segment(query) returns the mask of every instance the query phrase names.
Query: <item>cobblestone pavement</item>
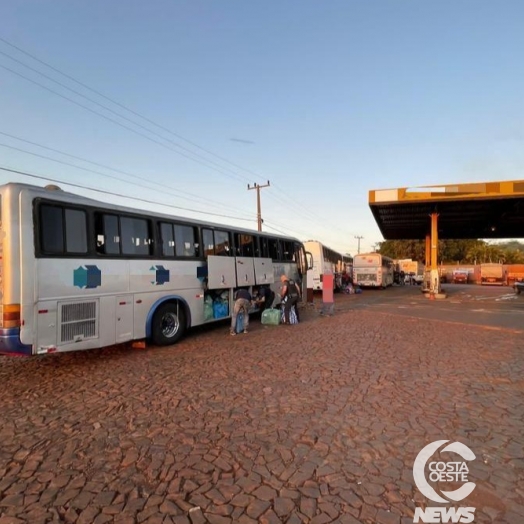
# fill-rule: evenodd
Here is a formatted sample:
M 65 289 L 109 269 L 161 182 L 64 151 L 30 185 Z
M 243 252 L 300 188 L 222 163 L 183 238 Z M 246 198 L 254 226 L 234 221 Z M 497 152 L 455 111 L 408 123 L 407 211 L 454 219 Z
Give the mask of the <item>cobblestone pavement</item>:
M 524 523 L 524 354 L 521 334 L 442 322 L 420 320 L 363 309 L 351 309 L 362 297 L 337 297 L 337 313 L 325 319 L 309 308 L 303 312 L 304 321 L 298 326 L 264 327 L 254 318 L 249 334 L 230 338 L 226 324 L 192 334 L 175 347 L 140 350 L 121 348 L 27 359 L 0 357 L 0 378 L 3 390 L 0 405 L 0 524 L 60 522 L 83 524 L 122 523 L 176 524 L 225 523 L 412 523 L 415 506 L 425 507 L 429 503 L 415 488 L 412 469 L 416 455 L 426 444 L 439 439 L 459 440 L 471 448 L 477 457 L 470 465 L 470 479 L 478 485 L 463 505 L 476 507 L 475 522 Z

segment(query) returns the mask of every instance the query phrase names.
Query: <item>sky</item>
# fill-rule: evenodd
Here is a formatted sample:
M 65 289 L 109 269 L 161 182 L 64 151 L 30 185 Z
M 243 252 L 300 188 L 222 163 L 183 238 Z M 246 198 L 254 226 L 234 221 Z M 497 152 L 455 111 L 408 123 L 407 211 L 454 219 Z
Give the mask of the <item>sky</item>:
M 524 3 L 520 0 L 372 0 L 316 0 L 206 0 L 130 0 L 115 2 L 104 0 L 17 0 L 0 3 L 0 166 L 44 177 L 39 179 L 0 170 L 0 183 L 21 181 L 42 186 L 55 179 L 63 189 L 131 207 L 256 229 L 256 192 L 247 185 L 271 183 L 261 190 L 263 229 L 307 240 L 315 239 L 343 253 L 356 254 L 359 236 L 361 252 L 370 251 L 383 239 L 368 206 L 368 190 L 452 183 L 524 179 L 524 71 L 522 67 Z M 98 193 L 85 188 L 100 189 L 120 196 Z

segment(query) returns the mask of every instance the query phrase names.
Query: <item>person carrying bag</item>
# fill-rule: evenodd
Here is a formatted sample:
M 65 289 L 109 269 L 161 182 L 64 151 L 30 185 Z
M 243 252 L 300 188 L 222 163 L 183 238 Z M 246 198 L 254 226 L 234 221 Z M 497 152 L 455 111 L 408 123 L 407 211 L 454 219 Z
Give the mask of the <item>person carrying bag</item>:
M 281 278 L 282 285 L 281 290 L 281 294 L 282 302 L 284 306 L 284 324 L 290 324 L 290 313 L 293 307 L 296 316 L 297 324 L 299 322 L 298 311 L 298 299 L 300 296 L 300 291 L 296 283 L 292 280 L 288 279 L 286 275 L 282 275 Z

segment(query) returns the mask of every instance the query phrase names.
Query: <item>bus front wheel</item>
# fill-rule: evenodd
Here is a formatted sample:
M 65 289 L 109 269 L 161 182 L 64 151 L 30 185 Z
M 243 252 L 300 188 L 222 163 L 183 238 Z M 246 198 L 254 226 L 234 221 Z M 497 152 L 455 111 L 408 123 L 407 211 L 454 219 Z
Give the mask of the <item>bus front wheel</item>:
M 158 307 L 153 317 L 152 326 L 152 339 L 155 344 L 163 346 L 174 344 L 182 338 L 185 332 L 186 327 L 184 310 L 182 304 L 172 303 L 167 303 Z

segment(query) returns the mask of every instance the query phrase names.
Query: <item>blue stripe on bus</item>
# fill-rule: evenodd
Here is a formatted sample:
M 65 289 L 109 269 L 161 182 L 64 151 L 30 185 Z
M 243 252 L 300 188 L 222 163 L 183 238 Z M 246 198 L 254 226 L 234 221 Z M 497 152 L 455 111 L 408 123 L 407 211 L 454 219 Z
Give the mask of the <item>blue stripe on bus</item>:
M 32 355 L 32 346 L 23 344 L 20 339 L 20 328 L 16 327 L 17 328 L 0 328 L 0 353 L 24 355 Z
M 163 297 L 155 302 L 152 306 L 150 310 L 146 319 L 146 338 L 151 338 L 152 330 L 152 322 L 153 316 L 156 310 L 162 303 L 175 299 L 181 301 L 185 306 L 185 313 L 187 313 L 186 323 L 186 327 L 191 327 L 191 311 L 188 304 L 186 300 L 180 296 L 176 295 L 169 295 Z

